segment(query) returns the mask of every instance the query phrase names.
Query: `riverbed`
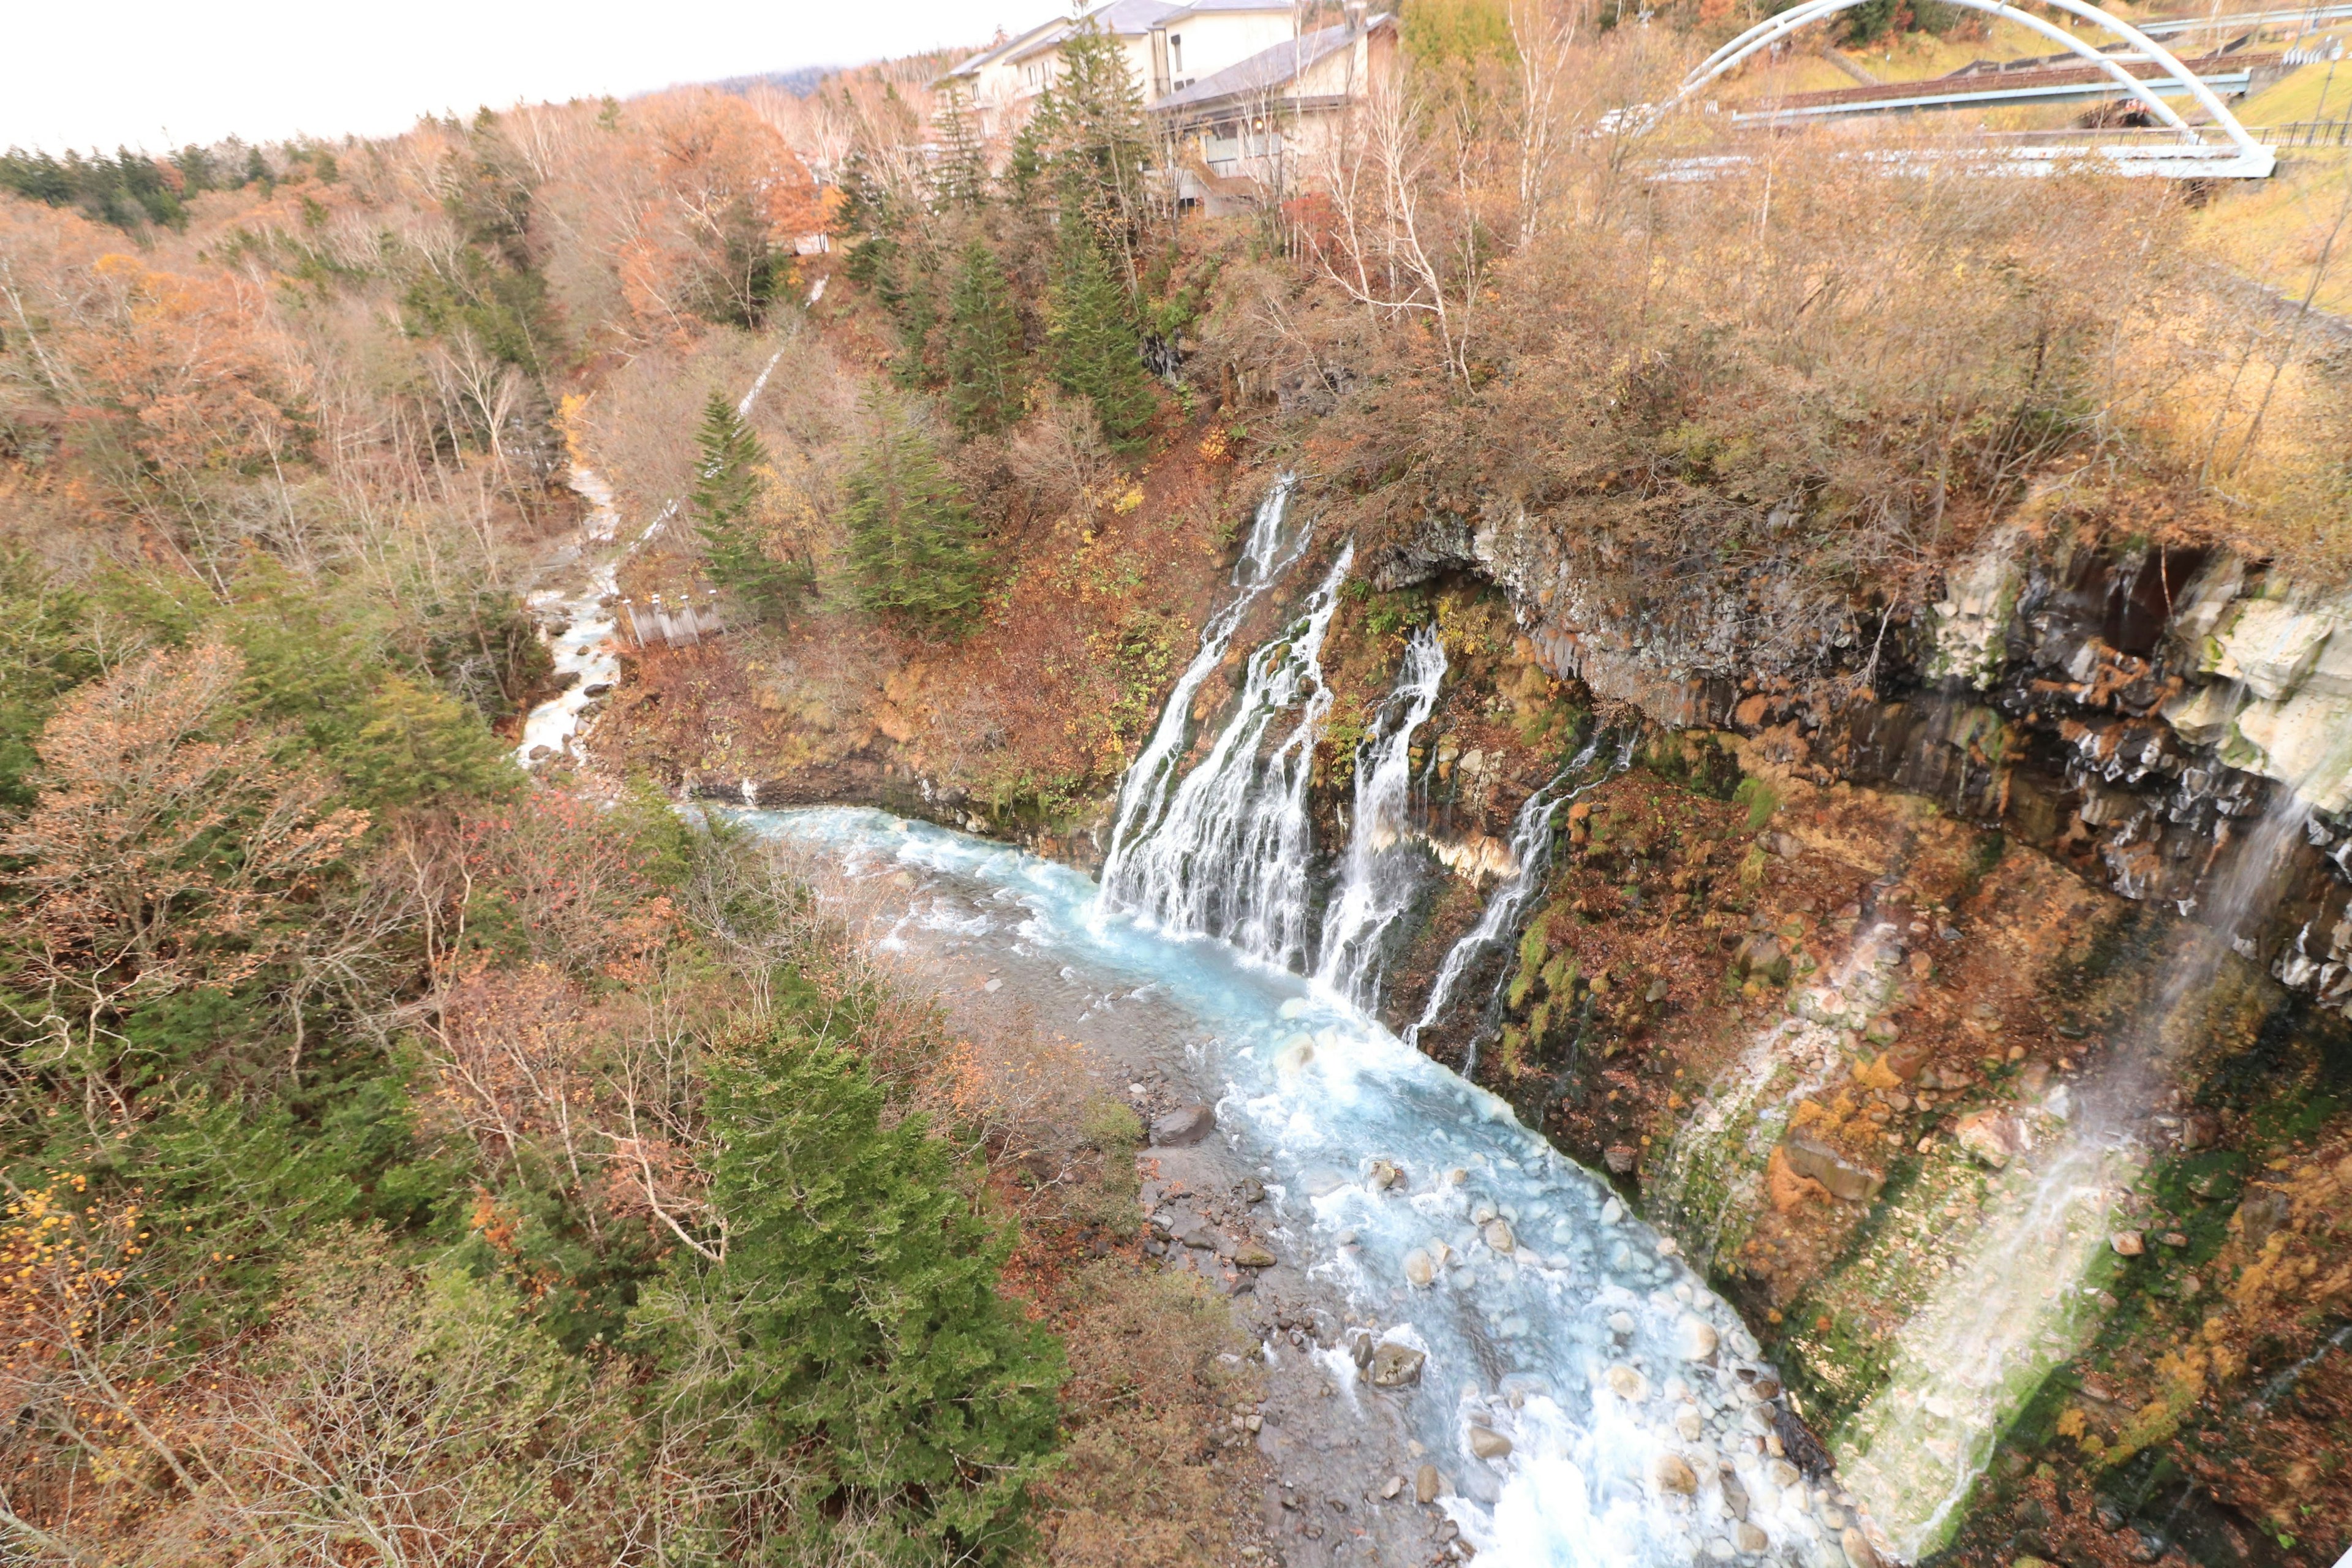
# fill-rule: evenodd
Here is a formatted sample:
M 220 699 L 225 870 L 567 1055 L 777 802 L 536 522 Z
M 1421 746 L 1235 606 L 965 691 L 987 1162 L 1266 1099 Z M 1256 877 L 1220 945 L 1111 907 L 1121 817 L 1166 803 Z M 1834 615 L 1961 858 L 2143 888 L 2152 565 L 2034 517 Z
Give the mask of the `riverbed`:
M 1215 1105 L 1215 1150 L 1265 1188 L 1266 1235 L 1286 1276 L 1372 1345 L 1297 1343 L 1257 1321 L 1269 1365 L 1329 1391 L 1324 1405 L 1273 1423 L 1260 1440 L 1279 1469 L 1316 1468 L 1314 1489 L 1340 1485 L 1333 1466 L 1360 1470 L 1359 1498 L 1388 1474 L 1436 1470 L 1437 1508 L 1483 1561 L 1532 1568 L 1746 1561 L 1833 1565 L 1866 1553 L 1851 1506 L 1827 1477 L 1802 1475 L 1783 1444 L 1785 1394 L 1738 1315 L 1602 1183 L 1517 1121 L 1506 1104 L 1415 1052 L 1335 994 L 1206 939 L 1174 939 L 1102 908 L 1093 883 L 1077 871 L 1007 847 L 865 809 L 730 813 L 751 831 L 823 852 L 889 906 L 885 942 L 961 956 L 1032 1006 L 1039 1022 L 1117 1056 L 1120 1073 L 1146 1056 Z M 1293 1561 L 1407 1561 L 1426 1551 L 1428 1532 L 1407 1517 L 1377 1531 L 1351 1515 L 1346 1528 L 1284 1547 Z

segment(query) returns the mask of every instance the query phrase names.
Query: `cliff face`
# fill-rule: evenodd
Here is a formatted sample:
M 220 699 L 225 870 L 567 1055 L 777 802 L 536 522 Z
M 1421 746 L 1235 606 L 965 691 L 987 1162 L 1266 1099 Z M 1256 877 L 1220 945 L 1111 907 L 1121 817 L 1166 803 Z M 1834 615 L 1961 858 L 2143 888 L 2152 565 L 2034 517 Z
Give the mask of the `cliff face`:
M 1840 779 L 1925 795 L 1963 818 L 2031 844 L 2125 898 L 2196 915 L 2219 882 L 2256 873 L 2274 879 L 2276 895 L 2233 938 L 2281 983 L 2343 1010 L 2352 998 L 2352 596 L 2311 593 L 2259 565 L 2208 552 L 2107 551 L 2004 526 L 1945 571 L 1921 602 L 1852 606 L 1821 591 L 1790 558 L 1719 577 L 1656 576 L 1646 593 L 1622 588 L 1634 574 L 1570 555 L 1557 532 L 1528 523 L 1480 526 L 1438 519 L 1375 568 L 1383 584 L 1399 587 L 1452 568 L 1477 573 L 1504 589 L 1543 667 L 1670 729 L 1723 730 L 1754 740 L 1765 758 L 1816 783 Z M 2283 795 L 2304 805 L 2296 842 L 2277 867 L 2239 867 L 2250 824 Z
M 1298 870 L 1318 920 L 1353 828 L 1358 742 L 1389 713 L 1409 630 L 1434 626 L 1450 667 L 1411 751 L 1406 837 L 1422 862 L 1387 969 L 1382 1015 L 1433 1055 L 1500 1094 L 1560 1148 L 1611 1176 L 1740 1303 L 1847 1478 L 1908 1555 L 2004 1563 L 2021 1553 L 2294 1563 L 2352 1516 L 2352 1489 L 2322 1471 L 2342 1379 L 2326 1346 L 2352 1300 L 2352 1242 L 2331 1216 L 2352 1142 L 2352 1050 L 2347 1049 L 2344 700 L 2352 612 L 2227 557 L 2102 552 L 2018 528 L 1994 532 L 1912 601 L 1851 607 L 1797 561 L 1681 574 L 1572 556 L 1551 529 L 1435 520 L 1351 576 L 1321 652 L 1331 704 L 1313 754 L 1311 854 Z M 1108 844 L 1110 798 L 1075 791 L 1049 816 L 991 798 L 939 762 L 1004 674 L 982 638 L 950 668 L 903 661 L 875 682 L 880 719 L 849 734 L 839 707 L 718 727 L 719 668 L 637 671 L 599 746 L 678 757 L 639 713 L 743 742 L 720 777 L 670 775 L 698 792 L 764 803 L 866 800 L 1093 864 Z M 1190 767 L 1226 721 L 1250 650 L 1282 635 L 1293 595 L 1271 594 L 1192 703 Z M 1569 787 L 1534 886 L 1430 1009 L 1432 987 L 1523 865 L 1528 803 Z M 1170 598 L 1223 603 L 1218 550 L 1165 564 Z M 824 637 L 806 626 L 772 668 L 815 668 Z M 803 731 L 835 737 L 834 752 L 799 758 Z M 1294 569 L 1298 595 L 1328 566 L 1317 552 Z M 2230 942 L 2200 934 L 2221 908 Z M 890 715 L 935 712 L 929 731 Z

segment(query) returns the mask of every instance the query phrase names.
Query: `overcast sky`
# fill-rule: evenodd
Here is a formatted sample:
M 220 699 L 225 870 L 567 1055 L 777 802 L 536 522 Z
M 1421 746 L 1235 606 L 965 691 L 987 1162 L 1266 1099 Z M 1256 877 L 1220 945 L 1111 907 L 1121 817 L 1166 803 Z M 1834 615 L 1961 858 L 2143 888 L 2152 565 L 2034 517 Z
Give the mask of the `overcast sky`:
M 308 0 L 222 0 L 209 5 L 145 0 L 9 0 L 5 62 L 0 64 L 0 146 L 167 148 L 237 134 L 250 141 L 397 133 L 424 113 L 610 93 L 617 97 L 681 82 L 867 60 L 989 38 L 999 22 L 1014 26 L 1061 10 L 1065 0 L 593 0 L 528 4 L 514 0 L 401 0 L 392 5 Z

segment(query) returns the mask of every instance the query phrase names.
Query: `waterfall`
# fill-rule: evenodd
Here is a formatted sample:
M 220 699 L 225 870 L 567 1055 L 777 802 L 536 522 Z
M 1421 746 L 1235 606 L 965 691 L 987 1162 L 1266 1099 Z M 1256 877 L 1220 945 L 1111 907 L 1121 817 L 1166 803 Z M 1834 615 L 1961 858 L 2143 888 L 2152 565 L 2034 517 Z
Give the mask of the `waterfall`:
M 2101 1312 L 2090 1275 L 2106 1247 L 2116 1202 L 2135 1184 L 2147 1160 L 2130 1124 L 2155 1085 L 2154 1067 L 2202 1019 L 2200 1005 L 2242 930 L 2278 897 L 2275 876 L 2311 814 L 2307 802 L 2294 788 L 2281 788 L 2218 879 L 2158 991 L 2107 1078 L 2081 1096 L 2063 1086 L 2020 1122 L 2022 1136 L 2053 1140 L 2001 1173 L 1965 1259 L 1899 1332 L 1887 1382 L 1854 1414 L 1836 1441 L 1843 1473 L 1907 1559 L 1917 1561 L 1947 1541 L 2002 1430 L 2053 1370 L 2074 1355 L 2096 1331 Z
M 1471 967 L 1498 944 L 1508 941 L 1526 910 L 1547 883 L 1557 809 L 1622 770 L 1631 758 L 1630 742 L 1620 747 L 1618 755 L 1597 773 L 1591 771 L 1606 734 L 1598 729 L 1563 770 L 1530 795 L 1517 812 L 1508 848 L 1514 870 L 1492 893 L 1476 924 L 1446 952 L 1420 1016 L 1403 1033 L 1404 1043 L 1417 1048 L 1420 1034 L 1443 1016 Z M 1475 1068 L 1477 1040 L 1474 1037 L 1463 1070 L 1465 1076 Z
M 1164 810 L 1147 821 L 1150 787 L 1139 784 L 1135 827 L 1116 838 L 1101 879 L 1105 904 L 1150 921 L 1168 933 L 1220 937 L 1255 958 L 1286 968 L 1303 969 L 1311 950 L 1308 866 L 1311 848 L 1307 797 L 1315 742 L 1332 700 L 1318 662 L 1322 643 L 1353 557 L 1351 540 L 1288 627 L 1251 655 L 1233 714 L 1206 757 L 1177 784 Z M 1267 748 L 1282 717 L 1296 710 L 1297 721 Z M 1172 699 L 1163 726 L 1190 705 Z M 1160 766 L 1171 765 L 1177 751 L 1171 737 Z
M 1258 508 L 1231 579 L 1237 595 L 1212 616 L 1203 630 L 1200 649 L 1173 686 L 1154 731 L 1122 781 L 1111 843 L 1101 875 L 1105 887 L 1115 885 L 1131 848 L 1157 827 L 1189 737 L 1192 705 L 1201 687 L 1223 662 L 1234 635 L 1248 611 L 1304 550 L 1310 529 L 1302 531 L 1287 553 L 1282 552 L 1282 538 L 1296 475 L 1278 476 Z
M 1418 860 L 1403 841 L 1411 777 L 1411 740 L 1433 709 L 1447 666 L 1445 651 L 1434 626 L 1424 626 L 1409 640 L 1395 689 L 1373 730 L 1358 747 L 1351 833 L 1339 890 L 1326 917 L 1321 954 L 1316 978 L 1367 1014 L 1376 1013 L 1387 960 L 1386 938 L 1410 903 Z
M 1077 871 L 989 842 L 866 811 L 727 812 L 760 837 L 787 837 L 840 865 L 856 907 L 898 921 L 903 942 L 985 960 L 1019 995 L 1055 1011 L 1083 1005 L 1079 1041 L 1182 1058 L 1215 1111 L 1217 1141 L 1264 1178 L 1265 1224 L 1299 1277 L 1285 1299 L 1334 1317 L 1417 1365 L 1418 1385 L 1381 1387 L 1341 1343 L 1323 1352 L 1271 1336 L 1257 1354 L 1314 1367 L 1335 1395 L 1308 1441 L 1362 1443 L 1366 1463 L 1392 1442 L 1436 1468 L 1440 1506 L 1480 1562 L 1528 1568 L 1851 1567 L 1871 1521 L 1832 1502 L 1835 1479 L 1801 1475 L 1766 1449 L 1786 1396 L 1749 1330 L 1668 1241 L 1516 1119 L 1507 1103 L 1465 1082 L 1313 982 L 1244 960 L 1219 942 L 1175 940 L 1100 909 L 1097 889 Z M 1372 1533 L 1349 1542 L 1348 1562 L 1421 1562 L 1426 1553 L 1378 1550 L 1423 1534 L 1401 1503 L 1391 1523 L 1356 1514 Z

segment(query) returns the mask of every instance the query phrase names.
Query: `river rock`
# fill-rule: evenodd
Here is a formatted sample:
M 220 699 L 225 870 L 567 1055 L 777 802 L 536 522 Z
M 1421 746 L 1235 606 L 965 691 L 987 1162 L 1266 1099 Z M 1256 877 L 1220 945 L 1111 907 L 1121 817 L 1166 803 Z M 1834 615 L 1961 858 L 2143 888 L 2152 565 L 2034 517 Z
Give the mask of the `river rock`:
M 1435 1276 L 1436 1263 L 1425 1249 L 1414 1248 L 1407 1253 L 1402 1261 L 1402 1269 L 1409 1283 L 1416 1287 L 1426 1287 L 1432 1284 Z
M 1742 1521 L 1736 1527 L 1734 1540 L 1740 1552 L 1751 1554 L 1760 1553 L 1766 1551 L 1770 1543 L 1769 1535 L 1761 1529 L 1751 1523 Z
M 1998 1111 L 1986 1109 L 1961 1118 L 1954 1127 L 1954 1139 L 1979 1163 L 1992 1169 L 2001 1169 L 2020 1148 L 2021 1140 L 2012 1119 Z
M 1498 1459 L 1506 1458 L 1512 1452 L 1513 1445 L 1507 1437 L 1487 1427 L 1473 1425 L 1468 1429 L 1467 1437 L 1470 1449 L 1476 1458 L 1483 1459 Z
M 1631 1337 L 1635 1331 L 1636 1323 L 1631 1314 L 1621 1310 L 1611 1315 L 1607 1321 L 1607 1324 L 1613 1335 L 1622 1338 Z
M 1808 1131 L 1791 1131 L 1783 1141 L 1782 1149 L 1787 1164 L 1793 1173 L 1819 1183 L 1834 1196 L 1847 1202 L 1869 1202 L 1885 1185 L 1885 1176 L 1853 1162 Z
M 2111 1236 L 2111 1247 L 2117 1256 L 2128 1258 L 2139 1257 L 2145 1252 L 2145 1240 L 2142 1233 L 2136 1230 L 2121 1230 Z
M 1424 1505 L 1433 1503 L 1440 1494 L 1442 1483 L 1439 1473 L 1433 1464 L 1423 1463 L 1417 1469 L 1414 1480 L 1415 1502 Z
M 1744 1522 L 1748 1520 L 1752 1505 L 1750 1495 L 1738 1475 L 1727 1464 L 1720 1476 L 1720 1483 L 1725 1503 L 1735 1520 Z M 1742 1551 L 1761 1551 L 1761 1545 L 1751 1547 L 1743 1544 Z
M 1375 1160 L 1371 1165 L 1370 1174 L 1370 1183 L 1375 1189 L 1385 1191 L 1399 1185 L 1402 1180 L 1402 1172 L 1396 1164 L 1385 1160 Z
M 1685 1359 L 1696 1362 L 1709 1362 L 1716 1353 L 1719 1340 L 1717 1331 L 1710 1324 L 1696 1317 L 1685 1319 L 1681 1327 L 1680 1352 Z
M 1496 1252 L 1507 1254 L 1515 1250 L 1516 1241 L 1508 1223 L 1499 1218 L 1494 1218 L 1484 1226 L 1483 1237 L 1488 1247 Z
M 1236 1247 L 1232 1259 L 1238 1267 L 1261 1269 L 1275 1267 L 1278 1260 L 1269 1249 L 1255 1241 L 1244 1241 Z
M 1187 1147 L 1200 1143 L 1214 1131 L 1216 1125 L 1213 1109 L 1206 1103 L 1194 1103 L 1170 1111 L 1154 1120 L 1151 1126 L 1151 1143 L 1160 1147 Z
M 1418 1384 L 1426 1357 L 1424 1352 L 1407 1345 L 1383 1341 L 1373 1348 L 1369 1369 L 1370 1381 L 1376 1386 L 1389 1388 L 1408 1386 Z
M 1688 1496 L 1696 1495 L 1698 1489 L 1698 1478 L 1689 1463 L 1679 1455 L 1669 1452 L 1658 1456 L 1654 1466 L 1654 1478 L 1661 1490 Z
M 1612 1392 L 1630 1402 L 1638 1403 L 1647 1396 L 1647 1382 L 1641 1373 L 1631 1367 L 1621 1365 L 1609 1367 L 1603 1377 Z
M 1881 1560 L 1862 1531 L 1854 1526 L 1850 1525 L 1843 1529 L 1840 1537 L 1840 1545 L 1853 1568 L 1881 1568 Z

